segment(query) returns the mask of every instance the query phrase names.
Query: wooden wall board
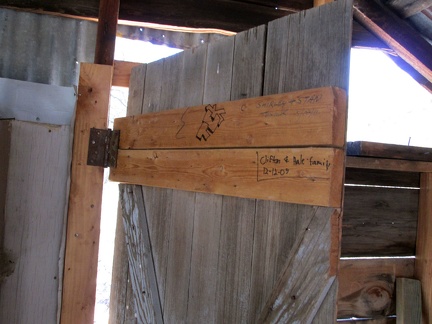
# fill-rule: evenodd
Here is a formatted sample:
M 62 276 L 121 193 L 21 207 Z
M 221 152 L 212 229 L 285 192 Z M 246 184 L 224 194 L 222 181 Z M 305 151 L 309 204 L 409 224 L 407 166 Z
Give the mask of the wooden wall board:
M 421 161 L 432 162 L 432 148 L 417 147 L 411 146 L 388 144 L 371 142 L 363 141 L 359 141 L 355 142 L 347 142 L 347 156 L 353 156 L 372 157 L 404 160 Z
M 432 322 L 432 258 L 432 214 L 432 173 L 425 173 L 421 175 L 419 206 L 418 223 L 416 253 L 415 274 L 415 278 L 421 280 L 422 290 L 423 315 L 422 317 L 424 322 Z
M 11 140 L 7 184 L 7 193 L 5 211 L 5 230 L 2 245 L 14 264 L 14 272 L 2 282 L 0 293 L 0 323 L 56 323 L 60 304 L 58 299 L 63 271 L 63 259 L 64 228 L 66 220 L 66 211 L 70 162 L 70 127 L 15 121 L 10 121 L 10 136 Z
M 396 313 L 397 319 L 396 323 L 399 324 L 409 323 L 416 324 L 422 324 L 422 308 L 421 285 L 421 281 L 409 278 L 396 278 Z
M 147 221 L 145 213 L 143 197 L 141 187 L 137 186 L 120 186 L 120 196 L 122 203 L 124 227 L 128 232 L 126 233 L 128 254 L 129 255 L 130 279 L 134 288 L 133 294 L 136 313 L 136 320 L 140 323 L 164 323 L 156 275 L 154 266 L 154 262 Z
M 320 146 L 345 147 L 343 132 L 346 118 L 346 99 L 344 91 L 337 88 L 320 88 L 283 94 L 279 94 L 240 100 L 215 103 L 138 116 L 119 118 L 115 120 L 114 129 L 121 131 L 119 149 L 182 148 L 275 147 L 300 146 Z
M 334 282 L 336 275 L 336 268 L 332 268 L 331 261 L 334 257 L 331 252 L 331 240 L 332 222 L 340 217 L 340 211 L 321 207 L 316 210 L 303 234 L 299 234 L 276 284 L 269 298 L 258 319 L 258 323 L 311 323 L 314 319 L 323 301 Z M 315 268 L 314 274 L 310 276 L 310 269 Z M 338 258 L 339 254 L 335 256 Z
M 417 172 L 390 171 L 384 170 L 362 169 L 350 168 L 346 168 L 345 175 L 345 184 L 356 185 L 383 186 L 416 188 L 419 188 L 420 184 L 420 174 Z
M 414 274 L 414 258 L 395 258 L 363 259 L 347 258 L 341 260 L 339 274 L 339 287 L 337 307 L 339 320 L 353 317 L 362 318 L 380 317 L 384 316 L 395 315 L 395 281 L 397 277 L 413 278 Z
M 11 120 L 0 120 L 0 139 L 1 137 L 0 146 L 0 156 L 3 156 L 0 160 L 0 250 L 3 246 L 4 234 L 4 227 L 5 207 L 6 197 L 7 183 L 7 179 L 9 163 L 9 158 L 11 135 Z
M 342 182 L 344 170 L 343 166 L 344 152 L 338 149 L 326 148 L 315 148 L 269 149 L 259 149 L 178 150 L 119 150 L 116 168 L 111 169 L 110 180 L 126 183 L 193 191 L 228 195 L 246 198 L 255 198 L 314 205 L 340 207 L 342 199 L 342 189 L 338 186 Z
M 391 188 L 367 187 L 356 187 L 346 186 L 344 198 L 344 214 L 342 236 L 342 256 L 410 256 L 415 255 L 415 251 L 417 227 L 418 195 L 418 190 Z
M 185 321 L 192 322 L 196 319 L 219 322 L 255 322 L 272 291 L 297 236 L 305 233 L 308 222 L 316 207 L 268 201 L 203 194 L 186 193 L 182 191 L 142 187 L 147 220 L 154 254 L 155 266 L 165 321 Z M 201 78 L 201 59 L 187 59 L 184 53 L 158 62 L 148 64 L 144 84 L 144 96 L 142 113 L 236 99 L 255 97 L 263 94 L 265 74 L 267 27 L 261 26 L 206 47 L 206 64 L 204 82 Z M 337 19 L 332 18 L 321 23 L 332 25 L 334 35 L 348 30 L 351 20 Z M 346 85 L 324 75 L 320 81 L 315 83 L 315 87 L 336 86 L 347 89 Z M 348 62 L 349 48 L 345 53 L 335 55 L 334 66 L 337 70 L 342 62 Z M 337 48 L 344 50 L 346 46 L 340 46 L 341 42 L 349 42 L 349 38 L 341 39 L 333 35 L 329 42 L 336 38 Z M 300 24 L 304 14 L 288 17 L 293 25 Z M 337 4 L 328 10 L 351 11 L 348 7 Z M 324 43 L 323 48 L 314 52 L 316 62 L 323 57 Z M 305 19 L 320 19 L 320 10 Z M 217 278 L 206 280 L 205 273 L 216 274 Z M 268 74 L 267 82 L 281 82 Z M 301 66 L 302 56 L 292 66 Z M 190 71 L 184 68 L 193 61 L 193 67 Z M 280 51 L 280 46 L 274 43 L 274 51 Z M 203 86 L 193 85 L 192 81 L 202 82 Z M 332 252 L 334 248 L 332 239 L 328 239 Z M 308 33 L 317 34 L 312 25 Z M 300 90 L 287 87 L 284 92 Z M 191 85 L 197 90 L 188 91 Z M 194 261 L 188 264 L 184 259 Z M 186 291 L 179 290 L 186 286 Z M 209 307 L 213 301 L 214 308 Z
M 432 162 L 418 161 L 414 161 L 391 159 L 374 158 L 366 157 L 362 157 L 346 156 L 346 167 L 349 168 L 372 169 L 377 170 L 385 170 L 407 172 L 432 172 Z
M 91 64 L 81 64 L 74 134 L 71 175 L 71 187 L 69 199 L 68 221 L 66 237 L 65 268 L 62 297 L 61 323 L 92 323 L 94 315 L 100 224 L 101 203 L 102 197 L 103 175 L 104 171 L 102 167 L 87 166 L 87 156 L 90 127 L 107 128 L 109 94 L 111 89 L 112 67 L 108 66 Z

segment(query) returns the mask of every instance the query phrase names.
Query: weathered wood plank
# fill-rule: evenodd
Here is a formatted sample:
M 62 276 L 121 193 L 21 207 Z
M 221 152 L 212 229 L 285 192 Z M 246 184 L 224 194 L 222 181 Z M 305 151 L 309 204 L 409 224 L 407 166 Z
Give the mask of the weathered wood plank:
M 165 320 L 168 322 L 182 322 L 187 321 L 188 314 L 190 278 L 192 265 L 191 262 L 193 246 L 194 222 L 195 205 L 196 197 L 195 193 L 180 191 L 173 191 L 172 201 L 174 208 L 172 209 L 169 245 L 166 283 L 165 306 Z M 180 72 L 178 76 L 173 82 L 177 82 L 178 90 L 178 106 L 187 106 L 202 102 L 203 98 L 203 91 L 205 75 L 205 64 L 206 60 L 207 46 L 203 46 L 192 51 L 184 51 L 182 60 L 179 64 Z
M 423 305 L 422 309 L 423 313 L 422 318 L 424 322 L 432 322 L 432 235 L 431 237 L 432 229 L 432 173 L 425 173 L 421 175 L 420 191 L 417 235 L 415 273 L 415 278 L 420 280 L 422 284 L 422 301 Z
M 218 103 L 167 111 L 155 114 L 119 118 L 115 120 L 114 129 L 120 130 L 121 134 L 119 148 L 124 149 L 177 148 L 238 147 L 248 147 L 313 146 L 327 146 L 344 147 L 343 127 L 346 119 L 346 100 L 344 92 L 337 88 L 321 88 L 317 89 Z
M 76 114 L 71 175 L 71 188 L 69 202 L 66 249 L 65 258 L 65 270 L 63 286 L 61 319 L 62 323 L 92 323 L 94 315 L 100 222 L 103 179 L 103 167 L 86 166 L 90 127 L 107 128 L 109 95 L 111 87 L 112 67 L 108 66 L 89 64 L 82 64 L 81 67 Z
M 347 90 L 349 74 L 349 56 L 351 43 L 352 1 L 337 1 L 332 3 L 305 11 L 300 15 L 290 15 L 290 19 L 283 18 L 270 22 L 268 26 L 264 87 L 264 95 L 315 88 L 326 86 L 333 86 Z
M 113 86 L 125 87 L 129 87 L 130 83 L 135 83 L 131 80 L 132 70 L 136 67 L 141 65 L 143 64 L 133 62 L 121 61 L 114 61 L 114 67 L 112 83 Z
M 338 280 L 334 280 L 334 281 L 327 295 L 324 299 L 313 321 L 314 324 L 318 324 L 337 323 L 337 304 L 333 301 L 337 300 L 338 288 Z
M 398 258 L 362 259 L 341 259 L 339 274 L 339 289 L 337 306 L 339 319 L 355 317 L 360 318 L 380 317 L 384 316 L 395 315 L 395 283 L 396 277 L 406 277 L 411 278 L 414 274 L 414 259 Z
M 349 168 L 372 169 L 377 170 L 385 170 L 407 172 L 432 172 L 432 162 L 417 161 L 413 161 L 390 159 L 372 158 L 366 157 L 362 157 L 346 156 L 346 167 Z
M 396 278 L 396 313 L 397 317 L 396 324 L 402 324 L 407 323 L 418 324 L 422 323 L 422 309 L 421 286 L 421 282 L 417 280 L 408 278 Z
M 188 322 L 203 322 L 217 318 L 218 307 L 223 301 L 224 294 L 218 289 L 218 282 L 226 283 L 219 276 L 223 270 L 223 266 L 219 261 L 221 250 L 229 243 L 221 238 L 224 230 L 221 230 L 222 206 L 223 196 L 199 194 L 195 195 L 194 228 L 192 251 L 189 293 Z M 232 64 L 234 38 L 227 38 L 207 46 L 206 69 L 204 85 L 203 102 L 208 102 L 228 100 L 231 92 Z
M 278 322 L 291 323 L 297 322 L 306 323 L 311 323 L 320 307 L 335 279 L 336 273 L 336 268 L 331 265 L 331 259 L 335 259 L 331 252 L 332 221 L 340 216 L 340 211 L 330 208 L 324 208 L 322 207 L 317 209 L 304 233 L 299 235 L 276 285 L 259 318 L 259 323 L 274 323 Z M 312 276 L 311 273 L 308 269 L 314 269 Z
M 4 230 L 5 222 L 4 224 L 5 212 L 6 193 L 7 187 L 7 179 L 9 164 L 9 158 L 11 135 L 11 125 L 12 125 L 10 120 L 0 120 L 0 138 L 2 139 L 0 142 L 0 156 L 2 156 L 2 159 L 0 159 L 0 250 L 3 246 L 4 236 Z M 3 272 L 0 268 L 0 273 L 4 273 Z
M 398 256 L 403 255 L 410 256 L 415 254 L 415 244 L 417 229 L 418 190 L 390 188 L 362 187 L 353 187 L 345 186 L 344 207 L 344 215 L 342 237 L 342 256 Z
M 402 160 L 421 161 L 432 162 L 432 148 L 417 147 L 411 146 L 388 144 L 371 142 L 361 141 L 356 142 L 351 142 L 347 143 L 347 155 L 350 156 L 373 157 L 380 158 L 397 159 Z
M 343 175 L 343 150 L 327 148 L 297 148 L 293 149 L 262 149 L 256 150 L 248 149 L 190 150 L 118 150 L 117 168 L 111 170 L 110 179 L 119 182 L 218 194 L 229 195 L 246 198 L 254 198 L 326 206 L 340 207 L 342 198 L 342 190 L 341 186 Z
M 131 84 L 129 88 L 129 91 L 127 107 L 127 116 L 139 115 L 141 113 L 144 97 L 144 89 L 146 77 L 147 65 L 139 65 L 133 68 L 131 72 L 130 78 Z
M 148 227 L 141 188 L 137 186 L 120 186 L 120 196 L 122 204 L 124 226 L 127 231 L 127 244 L 129 259 L 129 271 L 133 289 L 137 321 L 140 323 L 163 323 L 163 316 L 161 307 L 153 256 Z
M 68 184 L 70 161 L 70 127 L 15 121 L 10 121 L 10 150 L 5 211 L 5 228 L 2 244 L 8 256 L 7 263 L 13 262 L 12 273 L 8 270 L 1 285 L 0 296 L 0 323 L 57 323 L 60 304 L 58 298 L 62 280 L 64 255 L 63 256 L 64 233 L 68 192 Z
M 345 184 L 365 185 L 376 186 L 408 187 L 411 188 L 419 188 L 420 184 L 420 174 L 417 172 L 390 171 L 384 170 L 362 169 L 350 168 L 346 168 L 345 177 Z

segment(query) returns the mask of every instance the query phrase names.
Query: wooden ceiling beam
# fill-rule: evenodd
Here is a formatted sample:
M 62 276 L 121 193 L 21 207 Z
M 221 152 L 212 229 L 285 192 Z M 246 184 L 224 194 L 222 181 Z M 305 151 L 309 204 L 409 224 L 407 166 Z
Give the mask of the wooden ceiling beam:
M 409 64 L 431 83 L 432 81 L 432 46 L 425 40 L 410 26 L 404 21 L 376 2 L 372 0 L 354 0 L 354 18 L 369 31 L 374 34 L 390 47 L 399 56 Z

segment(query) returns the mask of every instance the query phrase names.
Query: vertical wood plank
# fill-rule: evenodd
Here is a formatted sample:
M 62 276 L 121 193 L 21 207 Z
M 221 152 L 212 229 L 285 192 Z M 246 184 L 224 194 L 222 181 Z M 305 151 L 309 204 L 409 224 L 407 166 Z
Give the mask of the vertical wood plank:
M 69 201 L 68 220 L 66 237 L 65 270 L 63 285 L 61 323 L 92 323 L 94 315 L 100 224 L 100 220 L 103 180 L 103 167 L 86 166 L 89 132 L 91 127 L 106 128 L 107 124 L 110 87 L 111 89 L 112 67 L 108 66 L 89 64 L 81 64 L 76 114 L 71 175 L 71 185 Z
M 147 65 L 143 64 L 137 66 L 132 69 L 130 79 L 130 83 L 128 100 L 127 107 L 127 116 L 129 116 L 141 114 L 144 97 L 144 89 L 146 77 Z
M 219 303 L 218 320 L 225 322 L 246 322 L 252 317 L 250 305 L 252 278 L 252 255 L 255 220 L 255 200 L 229 197 L 223 197 L 218 275 L 218 293 Z M 238 34 L 234 37 L 233 63 L 230 100 L 260 96 L 262 92 L 262 84 L 266 26 L 260 26 Z
M 14 271 L 1 283 L 0 298 L 0 323 L 56 323 L 58 311 L 60 306 L 58 296 L 61 286 L 63 260 L 62 249 L 64 240 L 63 231 L 66 220 L 66 209 L 70 160 L 70 128 L 66 126 L 57 126 L 17 121 L 11 121 L 11 141 L 5 212 L 5 223 L 4 248 L 13 263 Z
M 259 318 L 259 322 L 270 323 L 311 323 L 334 282 L 336 273 L 329 262 L 331 245 L 332 220 L 339 217 L 340 211 L 324 207 L 319 207 L 304 232 L 299 234 L 282 273 L 276 285 Z
M 122 185 L 120 188 L 120 196 L 122 204 L 124 226 L 127 231 L 127 246 L 129 258 L 130 278 L 134 289 L 133 294 L 135 303 L 136 315 L 136 320 L 140 323 L 163 323 L 163 318 L 154 264 L 152 249 L 150 241 L 147 220 L 145 213 L 143 198 L 141 187 L 137 186 L 128 186 Z
M 5 206 L 6 198 L 7 182 L 7 178 L 9 163 L 9 158 L 11 134 L 11 121 L 7 120 L 0 120 L 0 138 L 2 139 L 0 142 L 0 156 L 2 157 L 0 160 L 0 249 L 3 248 L 4 234 L 4 228 Z M 0 250 L 1 254 L 2 250 Z
M 432 229 L 432 173 L 422 173 L 420 180 L 420 189 L 419 206 L 418 225 L 416 251 L 415 272 L 415 278 L 421 281 L 422 299 L 423 308 L 422 309 L 423 314 L 422 317 L 424 322 L 428 323 L 432 322 L 432 235 L 431 237 Z
M 193 233 L 193 240 L 191 262 L 192 266 L 190 276 L 188 318 L 188 322 L 205 322 L 216 317 L 218 306 L 220 299 L 217 294 L 219 251 L 221 230 L 222 202 L 222 195 L 196 194 Z M 202 104 L 229 100 L 232 72 L 233 38 L 227 38 L 214 43 L 210 43 L 207 49 L 205 75 Z
M 396 278 L 396 323 L 399 324 L 409 323 L 412 324 L 418 324 L 422 323 L 422 312 L 421 289 L 421 285 L 420 281 L 414 279 L 404 278 Z

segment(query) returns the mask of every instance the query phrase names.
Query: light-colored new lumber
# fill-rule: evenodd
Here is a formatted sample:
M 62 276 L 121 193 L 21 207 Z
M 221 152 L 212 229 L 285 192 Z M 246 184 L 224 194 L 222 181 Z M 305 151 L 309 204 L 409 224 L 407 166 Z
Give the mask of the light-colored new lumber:
M 340 269 L 338 274 L 339 282 L 339 287 L 337 307 L 338 311 L 338 318 L 349 318 L 353 317 L 362 318 L 372 318 L 378 316 L 382 316 L 395 315 L 390 311 L 394 311 L 395 303 L 393 297 L 395 293 L 395 283 L 396 277 L 403 277 L 412 278 L 414 274 L 414 258 L 377 258 L 371 259 L 345 258 L 340 261 Z
M 338 149 L 328 148 L 305 148 L 279 149 L 266 148 L 260 149 L 177 150 L 119 150 L 118 155 L 117 167 L 110 170 L 110 180 L 127 183 L 235 196 L 246 198 L 256 198 L 279 201 L 325 206 L 341 207 L 344 151 Z
M 118 60 L 114 61 L 114 68 L 112 82 L 112 86 L 127 87 L 129 87 L 130 83 L 130 79 L 132 74 L 132 69 L 138 66 L 139 66 L 143 64 L 133 62 L 121 61 L 116 61 Z
M 419 280 L 412 279 L 408 278 L 396 278 L 396 324 L 403 324 L 407 323 L 414 324 L 422 324 L 422 311 L 421 288 L 421 284 Z
M 108 66 L 91 64 L 82 64 L 80 71 L 74 137 L 69 204 L 65 259 L 65 264 L 62 299 L 61 322 L 65 324 L 74 323 L 93 323 L 95 301 L 100 225 L 100 220 L 103 180 L 103 167 L 87 166 L 87 157 L 90 127 L 106 128 L 108 115 L 109 95 L 111 87 L 112 67 Z
M 124 149 L 179 148 L 258 147 L 304 146 L 326 146 L 343 147 L 345 135 L 342 129 L 346 120 L 346 98 L 344 92 L 337 88 L 322 88 L 288 93 L 219 103 L 215 103 L 151 114 L 115 119 L 114 130 L 120 130 L 121 134 L 119 148 Z
M 423 319 L 424 323 L 432 323 L 432 173 L 422 173 L 420 180 L 420 187 L 419 208 L 416 251 L 415 274 L 416 279 L 421 280 Z

